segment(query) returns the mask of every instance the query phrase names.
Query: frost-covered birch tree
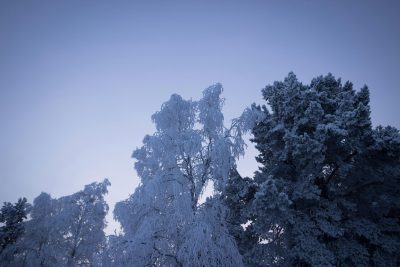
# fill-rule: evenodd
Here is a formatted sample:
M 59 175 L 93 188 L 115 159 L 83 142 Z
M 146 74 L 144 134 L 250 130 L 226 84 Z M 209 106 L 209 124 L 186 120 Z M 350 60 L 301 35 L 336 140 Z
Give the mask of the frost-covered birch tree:
M 223 99 L 221 99 L 222 87 L 219 83 L 204 90 L 203 96 L 199 101 L 187 100 L 175 94 L 151 117 L 156 127 L 156 133 L 144 137 L 143 146 L 134 151 L 133 156 L 136 160 L 135 167 L 142 183 L 128 199 L 117 204 L 114 213 L 115 217 L 121 224 L 124 233 L 109 251 L 108 259 L 113 265 L 128 266 L 242 266 L 242 261 L 234 241 L 228 233 L 225 222 L 225 209 L 217 199 L 217 197 L 211 198 L 203 205 L 199 205 L 199 201 L 208 183 L 212 183 L 216 194 L 222 191 L 228 178 L 229 172 L 235 165 L 235 158 L 243 153 L 244 144 L 241 135 L 245 128 L 243 120 L 235 120 L 229 129 L 223 125 L 224 117 L 222 113 Z
M 107 194 L 110 183 L 106 178 L 102 183 L 93 183 L 85 186 L 84 190 L 78 192 L 72 195 L 58 199 L 58 213 L 56 219 L 58 223 L 57 228 L 58 233 L 62 235 L 61 243 L 57 247 L 59 256 L 58 258 L 63 260 L 63 265 L 74 266 L 81 265 L 79 266 L 90 265 L 95 254 L 100 252 L 105 242 L 104 229 L 106 225 L 105 217 L 108 211 L 108 206 L 104 199 L 104 195 Z

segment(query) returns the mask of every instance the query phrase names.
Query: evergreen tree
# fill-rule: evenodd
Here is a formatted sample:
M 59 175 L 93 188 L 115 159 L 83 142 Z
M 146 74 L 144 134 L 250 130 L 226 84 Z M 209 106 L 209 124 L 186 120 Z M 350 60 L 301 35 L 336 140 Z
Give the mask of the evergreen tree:
M 29 205 L 26 198 L 21 198 L 14 204 L 6 201 L 0 211 L 0 258 L 1 256 L 0 265 L 3 260 L 12 255 L 11 251 L 6 251 L 7 248 L 11 246 L 23 235 L 24 231 L 24 224 L 23 220 L 27 218 L 27 214 L 29 210 Z
M 246 266 L 263 266 L 259 263 L 265 261 L 263 257 L 253 258 L 254 255 L 261 255 L 262 253 L 255 253 L 255 250 L 262 248 L 258 245 L 259 241 L 259 237 L 252 229 L 253 225 L 250 223 L 256 217 L 248 212 L 251 208 L 251 202 L 257 189 L 257 185 L 254 180 L 247 177 L 242 178 L 236 170 L 232 170 L 229 179 L 222 195 L 223 204 L 227 207 L 227 224 L 230 234 L 235 238 L 239 251 L 243 257 Z M 252 262 L 254 259 L 255 263 Z
M 237 210 L 230 208 L 232 215 L 236 212 L 241 220 L 231 229 L 249 266 L 400 266 L 400 234 L 400 138 L 399 131 L 392 127 L 382 127 L 372 128 L 370 119 L 369 92 L 366 86 L 356 93 L 350 81 L 342 85 L 340 79 L 335 79 L 331 74 L 313 79 L 310 85 L 302 85 L 291 72 L 283 82 L 277 82 L 263 89 L 263 95 L 269 107 L 262 109 L 266 117 L 253 128 L 255 146 L 260 153 L 256 160 L 262 164 L 253 181 L 247 181 L 240 190 L 231 182 L 227 189 L 226 201 L 236 201 L 241 209 Z M 247 228 L 238 228 L 238 223 L 248 222 Z M 241 191 L 250 193 L 237 196 L 231 193 Z M 239 179 L 236 174 L 231 179 Z

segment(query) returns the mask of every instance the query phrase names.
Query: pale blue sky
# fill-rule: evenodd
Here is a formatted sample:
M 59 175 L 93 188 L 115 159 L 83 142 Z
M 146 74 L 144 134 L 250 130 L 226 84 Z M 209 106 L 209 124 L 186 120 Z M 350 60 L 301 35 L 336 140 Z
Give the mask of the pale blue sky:
M 108 198 L 111 205 L 132 193 L 138 181 L 130 156 L 134 148 L 140 146 L 143 136 L 154 131 L 150 117 L 173 92 L 188 98 L 198 99 L 206 86 L 218 81 L 224 85 L 225 113 L 227 121 L 239 115 L 244 108 L 253 102 L 262 103 L 260 90 L 266 85 L 284 78 L 289 71 L 294 71 L 302 82 L 309 83 L 312 77 L 331 72 L 336 76 L 353 82 L 357 88 L 367 83 L 371 91 L 372 118 L 375 125 L 380 124 L 400 127 L 399 111 L 400 89 L 397 81 L 400 76 L 400 1 L 119 1 L 21 1 L 2 0 L 0 6 L 0 201 L 16 201 L 18 197 L 26 196 L 30 202 L 42 191 L 49 192 L 54 198 L 81 190 L 85 184 L 108 177 L 112 184 Z M 243 175 L 251 175 L 256 167 L 254 160 L 255 151 L 251 149 L 248 156 L 238 164 Z

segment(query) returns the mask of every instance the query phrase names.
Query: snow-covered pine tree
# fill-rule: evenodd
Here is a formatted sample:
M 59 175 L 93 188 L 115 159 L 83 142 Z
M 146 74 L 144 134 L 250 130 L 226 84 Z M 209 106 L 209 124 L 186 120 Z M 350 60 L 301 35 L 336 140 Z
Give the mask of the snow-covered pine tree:
M 117 266 L 242 266 L 242 260 L 234 241 L 228 233 L 225 221 L 225 209 L 216 197 L 210 198 L 203 205 L 199 205 L 199 199 L 208 183 L 213 183 L 217 195 L 224 187 L 230 171 L 235 165 L 235 157 L 242 153 L 244 144 L 241 135 L 245 127 L 243 120 L 236 120 L 229 129 L 224 127 L 222 109 L 223 101 L 220 97 L 223 86 L 216 84 L 204 90 L 202 99 L 198 101 L 184 100 L 180 95 L 172 95 L 169 101 L 163 104 L 161 110 L 153 115 L 152 119 L 156 126 L 156 132 L 144 138 L 142 147 L 135 150 L 132 156 L 137 160 L 135 166 L 142 183 L 127 200 L 117 203 L 114 213 L 115 217 L 122 225 L 123 235 L 113 238 L 113 245 L 109 248 L 108 263 Z M 248 116 L 252 113 L 248 112 L 244 115 Z
M 251 207 L 252 200 L 257 189 L 257 185 L 252 178 L 245 177 L 241 177 L 237 170 L 232 170 L 226 186 L 222 194 L 222 200 L 227 209 L 227 214 L 226 219 L 228 228 L 230 233 L 235 239 L 243 259 L 246 266 L 252 266 L 251 260 L 256 262 L 255 266 L 263 266 L 259 263 L 265 261 L 265 254 L 260 252 L 255 253 L 255 249 L 263 249 L 259 245 L 259 236 L 252 229 L 253 225 L 249 223 L 255 218 L 254 214 L 250 214 L 249 211 Z M 264 256 L 256 259 L 252 258 L 255 254 Z
M 29 211 L 30 206 L 27 202 L 27 198 L 21 198 L 14 204 L 6 201 L 0 211 L 0 266 L 5 264 L 12 259 L 17 252 L 12 247 L 24 233 L 25 229 L 24 224 L 24 219 L 26 219 Z
M 247 227 L 230 227 L 236 238 L 248 266 L 400 266 L 400 234 L 400 138 L 399 131 L 392 127 L 372 129 L 370 118 L 369 93 L 366 86 L 356 93 L 349 81 L 342 85 L 340 79 L 336 79 L 330 74 L 313 79 L 310 85 L 302 85 L 292 72 L 283 82 L 277 82 L 263 89 L 263 95 L 270 109 L 263 108 L 266 117 L 253 128 L 255 146 L 260 153 L 257 159 L 262 165 L 252 181 L 246 180 L 242 181 L 243 187 L 239 188 L 231 181 L 226 191 L 226 201 L 240 204 L 240 210 L 231 208 L 231 213 L 238 213 L 239 223 L 247 222 Z M 230 179 L 241 180 L 236 174 Z M 256 240 L 255 244 L 247 241 Z

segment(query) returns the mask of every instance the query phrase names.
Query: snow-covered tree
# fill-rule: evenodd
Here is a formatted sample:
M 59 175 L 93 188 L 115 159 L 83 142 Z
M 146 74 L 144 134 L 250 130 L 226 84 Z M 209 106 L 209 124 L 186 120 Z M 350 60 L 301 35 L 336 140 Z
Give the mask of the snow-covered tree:
M 108 210 L 108 206 L 104 200 L 104 196 L 107 192 L 107 188 L 110 184 L 106 178 L 102 183 L 93 183 L 85 186 L 84 190 L 78 192 L 74 194 L 56 199 L 52 199 L 49 194 L 45 193 L 40 194 L 34 201 L 32 206 L 29 220 L 24 222 L 25 232 L 10 248 L 7 259 L 5 266 L 91 266 L 93 261 L 93 257 L 100 253 L 105 244 L 105 237 L 104 233 L 105 221 L 105 216 Z
M 179 261 L 182 266 L 191 266 L 195 267 L 212 266 L 243 266 L 242 258 L 238 250 L 234 239 L 229 233 L 225 220 L 226 214 L 226 207 L 220 203 L 220 199 L 216 197 L 209 199 L 199 208 L 194 220 L 184 231 L 184 241 L 181 245 L 178 256 Z
M 238 188 L 234 182 L 230 182 L 226 190 L 226 202 L 231 204 L 230 212 L 238 215 L 239 222 L 230 227 L 249 266 L 400 266 L 400 234 L 400 138 L 399 131 L 392 127 L 380 127 L 373 129 L 370 122 L 369 93 L 366 86 L 356 93 L 349 81 L 342 85 L 340 79 L 335 79 L 331 74 L 313 79 L 310 85 L 304 85 L 299 82 L 294 74 L 290 73 L 283 82 L 277 82 L 263 89 L 263 96 L 270 108 L 262 108 L 266 117 L 253 128 L 255 146 L 260 153 L 256 160 L 263 165 L 252 180 L 242 180 L 243 188 Z M 246 227 L 238 227 L 238 223 L 248 222 Z M 231 179 L 238 181 L 240 177 L 233 175 Z M 235 210 L 234 202 L 238 203 Z
M 9 202 L 5 202 L 3 206 L 0 211 L 0 223 L 3 224 L 0 228 L 0 252 L 5 249 L 8 245 L 15 243 L 19 237 L 23 234 L 24 230 L 23 224 L 23 220 L 27 218 L 27 209 L 28 207 L 26 198 L 20 198 L 17 203 L 13 204 Z
M 123 233 L 109 250 L 111 254 L 107 257 L 113 265 L 134 266 L 240 266 L 242 262 L 234 241 L 229 235 L 226 229 L 223 207 L 219 201 L 211 199 L 204 205 L 199 205 L 199 200 L 208 183 L 213 183 L 216 195 L 223 189 L 228 178 L 230 170 L 235 166 L 235 158 L 243 152 L 243 142 L 241 135 L 245 127 L 243 120 L 235 120 L 229 129 L 224 127 L 222 109 L 223 101 L 220 97 L 223 86 L 216 84 L 204 90 L 202 99 L 198 101 L 186 100 L 175 94 L 152 117 L 157 132 L 144 138 L 142 147 L 135 150 L 133 156 L 136 160 L 135 166 L 142 183 L 127 200 L 117 203 L 114 213 L 115 217 L 122 225 Z
M 260 265 L 259 262 L 266 261 L 262 258 L 264 257 L 252 258 L 254 254 L 254 249 L 258 249 L 259 237 L 254 231 L 251 231 L 252 225 L 249 223 L 256 217 L 252 214 L 248 214 L 251 207 L 251 202 L 257 189 L 257 185 L 254 180 L 247 177 L 243 178 L 240 175 L 236 170 L 232 170 L 227 184 L 222 195 L 222 197 L 224 204 L 227 208 L 227 224 L 230 234 L 235 238 L 239 251 L 243 257 L 246 266 L 252 266 L 251 261 L 256 261 L 255 266 Z
M 93 183 L 85 186 L 84 190 L 78 192 L 72 195 L 60 198 L 57 203 L 58 213 L 56 219 L 59 223 L 56 228 L 59 234 L 63 235 L 62 243 L 58 245 L 59 255 L 63 255 L 62 259 L 68 266 L 87 265 L 89 266 L 92 259 L 95 254 L 100 252 L 104 244 L 105 240 L 104 229 L 106 225 L 105 217 L 108 211 L 108 206 L 104 199 L 104 195 L 108 192 L 109 181 L 106 179 L 101 183 Z
M 24 219 L 26 219 L 29 211 L 30 206 L 27 202 L 27 198 L 21 198 L 14 204 L 6 201 L 0 211 L 0 266 L 7 264 L 14 256 L 14 254 L 19 253 L 12 247 L 24 233 L 25 229 L 24 224 Z

